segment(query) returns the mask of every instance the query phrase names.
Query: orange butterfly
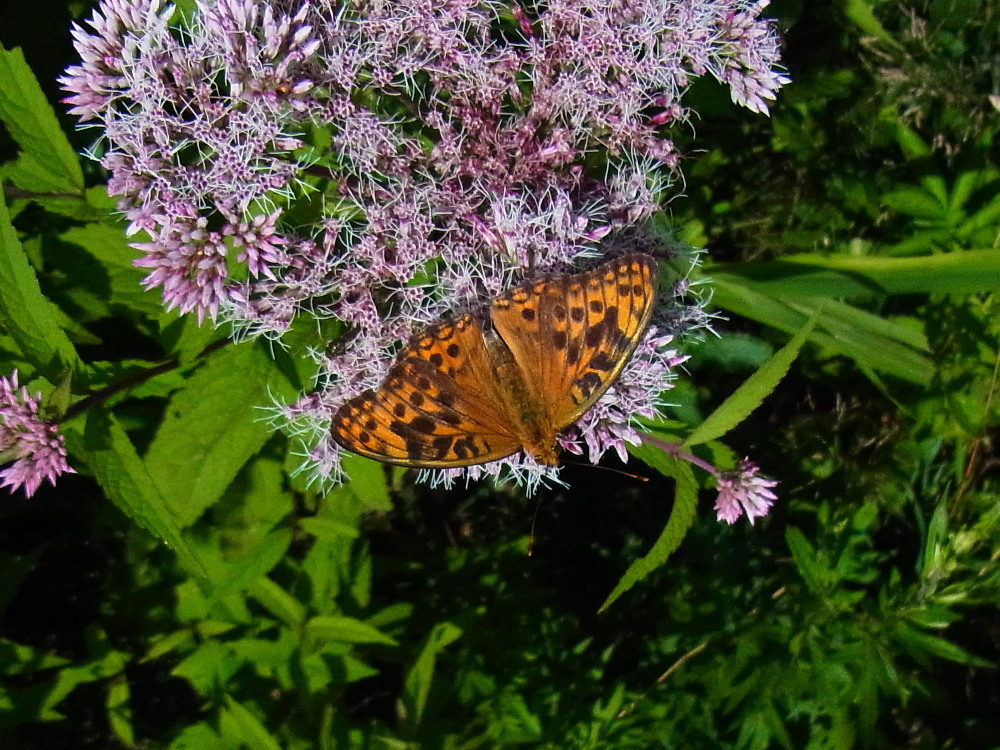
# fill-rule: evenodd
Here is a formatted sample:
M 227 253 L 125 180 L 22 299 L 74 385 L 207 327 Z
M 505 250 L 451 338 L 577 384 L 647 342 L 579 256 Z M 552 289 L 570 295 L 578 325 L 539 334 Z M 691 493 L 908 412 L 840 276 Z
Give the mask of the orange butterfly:
M 557 433 L 578 420 L 604 393 L 624 367 L 649 323 L 658 282 L 658 269 L 654 258 L 634 253 L 605 263 L 593 270 L 524 283 L 493 299 L 490 306 L 491 327 L 484 327 L 470 314 L 431 326 L 404 346 L 381 385 L 343 403 L 332 419 L 332 437 L 349 451 L 386 463 L 425 468 L 462 467 L 500 459 L 523 450 L 541 464 L 557 466 Z

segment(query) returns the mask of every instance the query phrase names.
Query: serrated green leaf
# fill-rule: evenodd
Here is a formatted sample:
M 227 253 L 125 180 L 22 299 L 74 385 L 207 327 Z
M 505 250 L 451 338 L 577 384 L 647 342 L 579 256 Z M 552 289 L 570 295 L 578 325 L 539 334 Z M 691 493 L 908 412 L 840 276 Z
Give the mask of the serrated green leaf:
M 217 502 L 249 458 L 256 454 L 274 432 L 263 419 L 261 408 L 272 404 L 275 397 L 291 397 L 293 390 L 274 365 L 263 344 L 255 343 L 228 347 L 213 354 L 171 399 L 166 414 L 145 456 L 146 466 L 171 510 L 182 527 L 190 525 L 209 507 Z
M 689 447 L 720 438 L 735 426 L 743 422 L 762 402 L 764 398 L 772 393 L 787 372 L 813 327 L 811 320 L 788 344 L 776 353 L 755 372 L 711 414 L 699 425 L 683 443 L 684 447 Z
M 66 335 L 75 346 L 96 346 L 102 343 L 102 339 L 95 335 L 76 317 L 72 316 L 50 300 L 50 307 L 56 324 Z
M 674 502 L 668 522 L 651 549 L 645 556 L 633 562 L 601 606 L 599 611 L 605 610 L 624 593 L 654 570 L 664 564 L 671 554 L 678 548 L 694 521 L 697 501 L 697 483 L 690 466 L 687 462 L 669 457 L 661 450 L 645 443 L 637 447 L 629 446 L 629 452 L 666 476 L 673 478 L 676 483 Z
M 14 168 L 8 172 L 10 179 L 22 189 L 41 194 L 78 194 L 83 197 L 84 180 L 77 156 L 61 129 L 54 113 L 21 51 L 17 49 L 9 51 L 0 46 L 0 117 L 22 150 Z
M 69 451 L 75 456 L 82 459 L 109 499 L 130 518 L 162 541 L 173 550 L 189 573 L 205 578 L 207 568 L 183 537 L 176 519 L 148 473 L 127 435 L 111 414 L 100 408 L 93 408 L 84 417 L 64 424 L 63 429 Z
M 42 293 L 34 271 L 30 265 L 11 222 L 6 205 L 0 200 L 0 311 L 2 326 L 18 345 L 21 354 L 36 367 L 52 383 L 58 383 L 68 369 L 78 369 L 79 362 L 75 349 L 67 336 L 58 326 L 54 309 Z

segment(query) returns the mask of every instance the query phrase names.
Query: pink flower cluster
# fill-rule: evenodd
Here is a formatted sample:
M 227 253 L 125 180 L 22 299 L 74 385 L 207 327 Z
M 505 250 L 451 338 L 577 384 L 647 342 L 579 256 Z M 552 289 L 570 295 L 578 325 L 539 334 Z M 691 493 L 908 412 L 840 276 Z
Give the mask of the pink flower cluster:
M 28 497 L 32 496 L 46 478 L 53 486 L 57 477 L 65 473 L 76 473 L 67 463 L 63 436 L 58 434 L 56 425 L 45 421 L 39 414 L 40 394 L 30 395 L 26 387 L 19 387 L 17 370 L 8 377 L 0 377 L 0 453 L 3 457 L 0 462 L 13 461 L 0 472 L 0 487 L 7 487 L 13 490 L 22 488 Z
M 722 473 L 718 476 L 717 485 L 718 494 L 714 508 L 719 519 L 733 525 L 744 513 L 752 525 L 755 518 L 766 516 L 777 496 L 771 491 L 778 483 L 759 475 L 759 467 L 747 458 L 744 458 L 737 469 Z
M 573 269 L 580 260 L 628 249 L 629 231 L 655 213 L 676 173 L 680 158 L 667 131 L 689 115 L 680 100 L 691 79 L 708 74 L 730 87 L 734 101 L 761 113 L 787 79 L 778 72 L 777 36 L 761 12 L 767 3 L 744 0 L 565 0 L 521 4 L 482 0 L 300 0 L 200 0 L 182 24 L 165 0 L 102 0 L 87 29 L 73 31 L 82 62 L 62 78 L 72 112 L 102 129 L 99 157 L 133 233 L 146 232 L 149 241 L 135 242 L 148 287 L 161 289 L 166 307 L 233 324 L 238 334 L 281 337 L 297 317 L 337 318 L 355 332 L 333 352 L 318 352 L 317 391 L 283 410 L 288 426 L 305 441 L 314 477 L 338 478 L 340 453 L 325 429 L 337 404 L 377 384 L 388 368 L 394 347 L 416 329 L 449 313 L 475 308 L 529 274 Z M 698 309 L 684 300 L 681 281 L 668 291 L 646 341 L 612 393 L 566 437 L 566 448 L 598 456 L 635 439 L 629 415 L 652 415 L 678 358 L 671 339 L 705 322 Z M 496 474 L 497 465 L 462 472 Z M 516 472 L 520 457 L 500 462 Z

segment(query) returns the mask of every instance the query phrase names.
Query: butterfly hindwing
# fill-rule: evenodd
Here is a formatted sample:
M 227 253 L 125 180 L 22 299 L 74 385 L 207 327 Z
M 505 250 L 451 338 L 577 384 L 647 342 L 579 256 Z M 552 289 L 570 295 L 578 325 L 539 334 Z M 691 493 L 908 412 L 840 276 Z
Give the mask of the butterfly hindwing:
M 418 467 L 455 467 L 481 463 L 511 455 L 522 446 L 513 435 L 509 422 L 497 406 L 496 380 L 480 327 L 467 315 L 454 322 L 445 322 L 431 327 L 413 339 L 401 352 L 382 385 L 344 403 L 334 416 L 331 428 L 334 439 L 349 450 L 380 461 Z
M 633 254 L 616 259 L 588 272 L 557 277 L 516 287 L 494 300 L 491 315 L 494 325 L 550 413 L 553 426 L 558 430 L 572 424 L 597 401 L 619 374 L 634 350 L 651 317 L 658 279 L 656 262 L 647 255 Z

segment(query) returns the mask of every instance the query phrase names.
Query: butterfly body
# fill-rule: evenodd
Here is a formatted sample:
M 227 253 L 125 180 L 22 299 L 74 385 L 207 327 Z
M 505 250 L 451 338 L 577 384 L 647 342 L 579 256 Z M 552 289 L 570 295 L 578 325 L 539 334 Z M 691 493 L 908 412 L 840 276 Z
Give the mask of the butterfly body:
M 555 447 L 557 432 L 553 425 L 548 411 L 544 408 L 544 395 L 541 384 L 529 381 L 531 374 L 520 367 L 510 349 L 494 331 L 484 333 L 488 353 L 499 385 L 498 393 L 507 422 L 516 428 L 516 437 L 523 449 L 534 456 L 539 463 L 552 466 L 558 463 Z
M 331 436 L 347 450 L 384 462 L 426 468 L 452 468 L 498 460 L 522 450 L 544 465 L 557 465 L 557 433 L 577 421 L 605 392 L 627 362 L 650 320 L 658 279 L 656 262 L 647 255 L 635 254 L 612 260 L 592 270 L 520 284 L 491 301 L 489 325 L 482 325 L 470 314 L 434 325 L 414 337 L 400 353 L 381 385 L 345 402 L 333 417 Z

